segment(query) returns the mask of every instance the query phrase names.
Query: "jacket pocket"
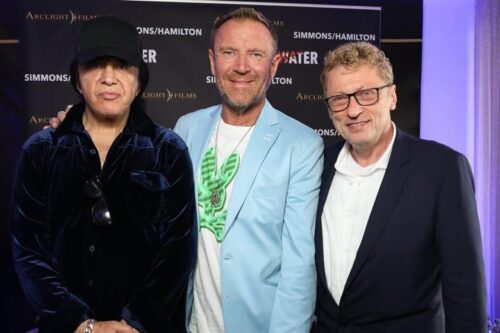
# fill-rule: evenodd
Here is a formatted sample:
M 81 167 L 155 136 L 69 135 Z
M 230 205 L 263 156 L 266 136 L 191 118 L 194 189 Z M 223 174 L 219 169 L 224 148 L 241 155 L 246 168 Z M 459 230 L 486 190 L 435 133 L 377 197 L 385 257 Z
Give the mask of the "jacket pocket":
M 145 223 L 147 222 L 151 223 L 156 221 L 164 208 L 165 193 L 170 187 L 168 180 L 163 174 L 151 171 L 137 170 L 132 170 L 130 175 L 129 184 L 129 190 L 127 204 L 131 220 Z

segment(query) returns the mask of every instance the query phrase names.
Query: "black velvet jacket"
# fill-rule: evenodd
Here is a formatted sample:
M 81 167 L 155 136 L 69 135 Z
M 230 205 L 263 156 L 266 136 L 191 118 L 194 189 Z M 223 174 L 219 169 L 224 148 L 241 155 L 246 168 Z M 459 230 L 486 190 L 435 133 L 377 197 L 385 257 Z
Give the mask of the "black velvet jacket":
M 44 130 L 35 134 L 25 143 L 18 166 L 14 190 L 14 203 L 11 230 L 15 267 L 24 291 L 40 317 L 40 332 L 73 332 L 87 317 L 99 320 L 124 320 L 142 332 L 173 332 L 185 330 L 185 295 L 189 276 L 195 262 L 196 250 L 196 215 L 192 167 L 187 148 L 181 138 L 171 131 L 158 127 L 141 110 L 132 110 L 125 128 L 111 146 L 102 169 L 95 146 L 82 124 L 83 103 L 71 109 L 62 125 L 56 130 Z M 84 192 L 84 183 L 96 175 L 100 178 L 113 223 L 109 227 L 94 224 L 91 214 L 92 207 L 98 199 L 90 197 Z

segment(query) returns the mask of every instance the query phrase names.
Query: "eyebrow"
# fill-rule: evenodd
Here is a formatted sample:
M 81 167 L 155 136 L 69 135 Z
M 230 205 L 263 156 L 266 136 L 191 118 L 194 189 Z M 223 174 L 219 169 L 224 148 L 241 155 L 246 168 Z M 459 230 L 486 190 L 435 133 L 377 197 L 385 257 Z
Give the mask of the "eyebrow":
M 332 96 L 341 95 L 345 95 L 354 93 L 365 90 L 375 88 L 371 86 L 367 86 L 365 87 L 361 87 L 354 90 L 350 92 L 345 92 L 333 93 Z

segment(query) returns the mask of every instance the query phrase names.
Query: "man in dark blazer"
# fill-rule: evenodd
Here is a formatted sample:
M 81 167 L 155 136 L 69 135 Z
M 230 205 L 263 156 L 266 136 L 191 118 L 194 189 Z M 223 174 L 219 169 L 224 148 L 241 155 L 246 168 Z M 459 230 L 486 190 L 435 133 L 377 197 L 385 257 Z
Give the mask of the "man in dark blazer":
M 396 108 L 397 97 L 391 65 L 382 51 L 368 43 L 348 43 L 330 52 L 326 57 L 321 79 L 330 117 L 345 141 L 326 149 L 322 188 L 320 194 L 316 231 L 316 261 L 318 273 L 318 293 L 313 332 L 348 333 L 404 332 L 427 333 L 443 332 L 472 333 L 486 332 L 486 301 L 480 231 L 474 193 L 473 178 L 469 164 L 463 155 L 441 144 L 412 137 L 399 130 L 391 120 L 390 112 Z M 443 123 L 443 130 L 449 130 Z

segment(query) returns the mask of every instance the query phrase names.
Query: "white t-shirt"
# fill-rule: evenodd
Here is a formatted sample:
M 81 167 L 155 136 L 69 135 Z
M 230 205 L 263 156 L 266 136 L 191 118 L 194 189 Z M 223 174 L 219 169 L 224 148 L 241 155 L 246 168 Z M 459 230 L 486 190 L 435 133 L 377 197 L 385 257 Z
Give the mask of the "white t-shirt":
M 224 333 L 224 327 L 221 298 L 220 257 L 220 250 L 224 226 L 232 190 L 238 167 L 235 167 L 235 155 L 228 163 L 227 158 L 234 153 L 238 155 L 240 164 L 253 131 L 254 127 L 237 126 L 229 125 L 220 120 L 219 127 L 215 129 L 201 164 L 199 172 L 198 208 L 200 224 L 200 230 L 198 244 L 198 257 L 194 276 L 193 305 L 189 325 L 189 331 L 193 333 Z M 225 182 L 216 200 L 211 196 L 204 200 L 200 193 L 201 188 L 207 188 L 207 184 L 212 181 L 214 176 L 225 177 Z M 214 159 L 206 156 L 212 150 L 212 158 L 215 147 L 216 136 L 217 138 L 217 155 L 216 159 L 217 165 L 217 171 L 213 172 Z M 219 210 L 213 211 L 213 202 L 218 203 L 220 199 Z M 225 202 L 221 202 L 225 196 Z

